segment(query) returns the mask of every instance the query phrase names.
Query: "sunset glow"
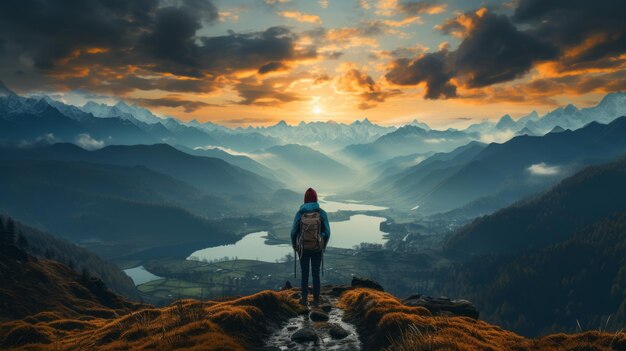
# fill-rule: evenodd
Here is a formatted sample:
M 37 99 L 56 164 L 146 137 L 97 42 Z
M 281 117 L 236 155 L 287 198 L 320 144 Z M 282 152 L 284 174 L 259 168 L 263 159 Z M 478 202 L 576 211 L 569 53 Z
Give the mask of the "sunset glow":
M 137 13 L 151 14 L 143 19 L 135 18 L 130 7 L 118 13 L 109 9 L 67 9 L 81 12 L 83 18 L 111 10 L 107 19 L 95 20 L 93 27 L 77 22 L 56 23 L 51 14 L 4 21 L 3 33 L 22 33 L 3 37 L 0 77 L 20 93 L 55 93 L 62 101 L 78 104 L 90 99 L 104 102 L 122 100 L 148 108 L 163 116 L 173 116 L 182 120 L 212 121 L 228 126 L 269 125 L 285 119 L 288 123 L 313 120 L 333 120 L 347 123 L 364 117 L 383 125 L 398 125 L 417 118 L 434 126 L 455 126 L 459 122 L 495 119 L 507 113 L 517 117 L 534 110 L 542 113 L 571 102 L 582 107 L 595 104 L 604 93 L 625 90 L 626 56 L 619 42 L 624 22 L 598 7 L 594 24 L 573 28 L 571 37 L 563 38 L 558 33 L 570 31 L 570 22 L 559 18 L 584 18 L 585 14 L 572 7 L 569 16 L 554 17 L 549 7 L 542 8 L 537 1 L 410 1 L 406 0 L 316 1 L 164 1 L 148 1 Z M 57 29 L 43 32 L 27 23 L 51 20 Z M 55 42 L 55 51 L 43 44 Z M 497 48 L 495 43 L 508 43 Z

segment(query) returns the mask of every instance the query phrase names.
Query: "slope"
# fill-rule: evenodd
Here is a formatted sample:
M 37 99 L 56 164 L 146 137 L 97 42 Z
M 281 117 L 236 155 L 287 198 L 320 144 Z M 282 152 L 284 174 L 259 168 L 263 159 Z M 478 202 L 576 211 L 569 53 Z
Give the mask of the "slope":
M 14 221 L 15 231 L 21 239 L 16 241 L 21 244 L 20 248 L 28 254 L 41 258 L 51 259 L 73 267 L 75 272 L 85 272 L 90 276 L 95 277 L 101 280 L 116 293 L 135 301 L 140 299 L 139 293 L 132 280 L 115 265 L 102 259 L 95 254 L 85 249 L 60 238 L 38 230 L 18 222 Z M 5 216 L 0 216 L 0 228 L 4 226 L 6 228 L 9 218 Z
M 0 165 L 0 212 L 6 213 L 46 231 L 62 235 L 74 242 L 85 246 L 108 259 L 167 245 L 178 245 L 196 243 L 201 246 L 218 245 L 234 240 L 230 232 L 217 223 L 192 214 L 177 205 L 178 201 L 185 201 L 186 196 L 191 202 L 199 195 L 190 186 L 142 167 L 125 167 L 75 162 L 51 161 L 5 160 Z
M 536 335 L 559 331 L 574 331 L 580 328 L 587 329 L 620 330 L 626 323 L 626 237 L 623 232 L 626 227 L 626 212 L 621 212 L 582 230 L 560 243 L 514 255 L 496 257 L 482 256 L 460 265 L 450 272 L 441 276 L 439 291 L 449 294 L 462 294 L 473 300 L 481 310 L 485 319 L 526 335 Z M 528 236 L 535 236 L 536 229 L 528 226 Z
M 540 247 L 562 241 L 572 235 L 575 230 L 590 224 L 615 212 L 626 211 L 626 157 L 614 162 L 599 166 L 589 167 L 564 180 L 555 187 L 545 193 L 528 200 L 519 202 L 488 216 L 479 218 L 461 229 L 447 241 L 446 250 L 451 253 L 468 254 L 485 254 L 518 252 L 526 249 Z

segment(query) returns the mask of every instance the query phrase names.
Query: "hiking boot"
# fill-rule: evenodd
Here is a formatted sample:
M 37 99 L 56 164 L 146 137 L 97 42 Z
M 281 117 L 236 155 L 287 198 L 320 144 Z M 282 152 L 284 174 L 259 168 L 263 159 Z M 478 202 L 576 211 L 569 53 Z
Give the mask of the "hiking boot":
M 308 300 L 306 299 L 300 299 L 299 302 L 299 304 L 305 307 L 308 307 Z
M 319 298 L 315 299 L 314 299 L 312 303 L 312 306 L 315 307 L 319 307 L 320 303 L 320 302 Z

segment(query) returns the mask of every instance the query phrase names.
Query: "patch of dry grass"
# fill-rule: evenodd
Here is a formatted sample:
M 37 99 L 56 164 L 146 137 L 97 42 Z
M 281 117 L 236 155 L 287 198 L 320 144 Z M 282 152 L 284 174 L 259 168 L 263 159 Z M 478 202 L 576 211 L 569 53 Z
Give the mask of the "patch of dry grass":
M 464 351 L 487 350 L 495 351 L 506 350 L 524 351 L 537 350 L 555 351 L 566 350 L 595 351 L 626 350 L 626 333 L 613 333 L 589 332 L 578 334 L 555 334 L 536 339 L 528 339 L 485 322 L 465 317 L 448 317 L 432 316 L 426 308 L 406 306 L 391 294 L 367 289 L 354 289 L 344 293 L 340 299 L 341 306 L 346 312 L 346 318 L 356 324 L 360 332 L 367 350 L 378 350 L 382 349 L 402 351 L 407 350 L 421 351 L 442 350 L 455 350 Z
M 10 322 L 0 325 L 0 331 L 5 331 L 7 335 L 4 340 L 0 339 L 0 348 L 5 349 L 40 350 L 82 350 L 87 349 L 110 350 L 235 350 L 246 350 L 260 345 L 266 333 L 270 331 L 269 326 L 276 325 L 297 314 L 297 303 L 284 292 L 265 291 L 246 297 L 220 302 L 204 302 L 193 300 L 178 300 L 170 306 L 158 309 L 150 308 L 130 312 L 120 317 L 112 318 L 93 319 L 86 321 L 63 319 L 54 319 L 54 314 L 41 314 L 21 320 Z

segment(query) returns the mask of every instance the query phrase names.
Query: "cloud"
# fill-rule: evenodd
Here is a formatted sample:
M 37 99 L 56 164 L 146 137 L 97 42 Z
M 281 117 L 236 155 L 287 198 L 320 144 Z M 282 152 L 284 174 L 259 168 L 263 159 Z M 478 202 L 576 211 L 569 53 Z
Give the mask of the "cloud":
M 259 75 L 260 74 L 264 74 L 272 72 L 280 71 L 284 71 L 289 69 L 289 66 L 288 66 L 281 62 L 270 62 L 265 65 L 261 66 L 258 70 Z
M 400 85 L 416 85 L 420 83 L 426 83 L 426 89 L 424 98 L 428 99 L 451 98 L 457 96 L 457 87 L 449 81 L 455 76 L 454 68 L 450 63 L 449 54 L 447 50 L 443 50 L 433 53 L 428 53 L 420 55 L 414 60 L 403 58 L 395 60 L 392 64 L 391 69 L 387 72 L 386 77 L 390 82 Z
M 297 101 L 306 101 L 310 98 L 289 90 L 290 78 L 269 78 L 262 81 L 254 78 L 247 78 L 240 81 L 235 87 L 241 99 L 235 102 L 242 105 L 271 106 L 280 106 L 286 103 Z
M 561 69 L 565 71 L 574 69 L 594 67 L 598 64 L 606 64 L 606 58 L 617 57 L 626 52 L 626 23 L 623 15 L 626 11 L 626 1 L 599 0 L 594 2 L 576 1 L 554 1 L 520 0 L 513 16 L 513 20 L 521 24 L 529 26 L 532 33 L 548 40 L 562 50 Z
M 92 138 L 89 134 L 83 133 L 84 134 L 79 134 L 76 138 L 76 144 L 81 147 L 87 150 L 94 150 L 102 148 L 105 146 L 105 142 L 103 141 Z
M 464 38 L 456 51 L 448 51 L 444 45 L 438 52 L 422 54 L 413 60 L 399 59 L 393 62 L 386 76 L 391 82 L 401 85 L 414 85 L 425 82 L 426 87 L 425 98 L 432 99 L 457 97 L 457 87 L 453 79 L 460 81 L 469 87 L 482 87 L 515 79 L 528 72 L 536 61 L 552 59 L 558 53 L 551 45 L 543 42 L 532 35 L 517 29 L 506 16 L 493 14 L 485 9 L 464 14 L 446 22 L 437 28 L 444 33 L 458 33 Z
M 384 16 L 402 15 L 413 16 L 425 14 L 434 15 L 445 11 L 448 5 L 444 4 L 440 4 L 436 1 L 419 1 L 385 0 L 378 0 L 376 6 L 377 10 L 377 14 Z
M 286 3 L 290 2 L 292 0 L 265 0 L 264 2 L 269 5 L 283 4 Z
M 505 130 L 505 131 L 489 133 L 480 135 L 480 141 L 484 143 L 501 143 L 505 142 L 509 140 L 515 136 L 515 132 L 510 130 Z
M 431 15 L 438 14 L 444 12 L 447 8 L 447 4 L 440 4 L 434 1 L 404 1 L 399 4 L 400 10 L 404 13 L 410 15 L 428 14 Z
M 238 126 L 247 124 L 252 125 L 274 123 L 276 122 L 275 118 L 269 117 L 243 117 L 239 118 L 235 118 L 229 119 L 222 121 L 223 123 L 228 124 L 236 125 Z
M 550 176 L 559 174 L 561 171 L 560 167 L 556 166 L 550 166 L 545 163 L 541 162 L 542 163 L 534 164 L 532 165 L 527 168 L 527 171 L 531 173 L 532 175 L 541 176 Z
M 355 95 L 359 100 L 359 104 L 356 106 L 360 109 L 367 109 L 372 108 L 385 101 L 389 97 L 401 93 L 397 90 L 385 91 L 374 81 L 372 77 L 363 72 L 351 67 L 342 68 L 342 73 L 334 79 L 334 90 L 341 94 Z
M 173 108 L 182 107 L 186 113 L 190 113 L 195 111 L 204 107 L 211 106 L 216 107 L 220 105 L 210 104 L 200 101 L 195 101 L 183 99 L 178 95 L 173 94 L 160 98 L 151 99 L 147 98 L 135 98 L 131 100 L 138 104 L 147 107 L 169 107 Z
M 282 12 L 278 12 L 278 15 L 286 18 L 293 19 L 297 21 L 302 23 L 306 23 L 321 24 L 321 21 L 322 22 L 320 17 L 316 15 L 303 13 L 299 11 L 280 11 Z
M 73 3 L 48 0 L 25 0 L 0 2 L 0 27 L 5 49 L 1 58 L 0 75 L 23 71 L 25 78 L 18 80 L 18 90 L 67 90 L 82 89 L 102 93 L 127 94 L 136 89 L 145 90 L 162 89 L 179 92 L 209 92 L 217 90 L 227 82 L 233 82 L 233 76 L 243 72 L 253 72 L 276 65 L 285 68 L 294 68 L 301 62 L 318 58 L 317 47 L 300 43 L 298 35 L 285 27 L 271 27 L 261 31 L 240 33 L 229 31 L 227 35 L 211 36 L 202 35 L 200 29 L 219 21 L 219 11 L 209 0 L 168 0 L 112 1 L 98 0 Z

